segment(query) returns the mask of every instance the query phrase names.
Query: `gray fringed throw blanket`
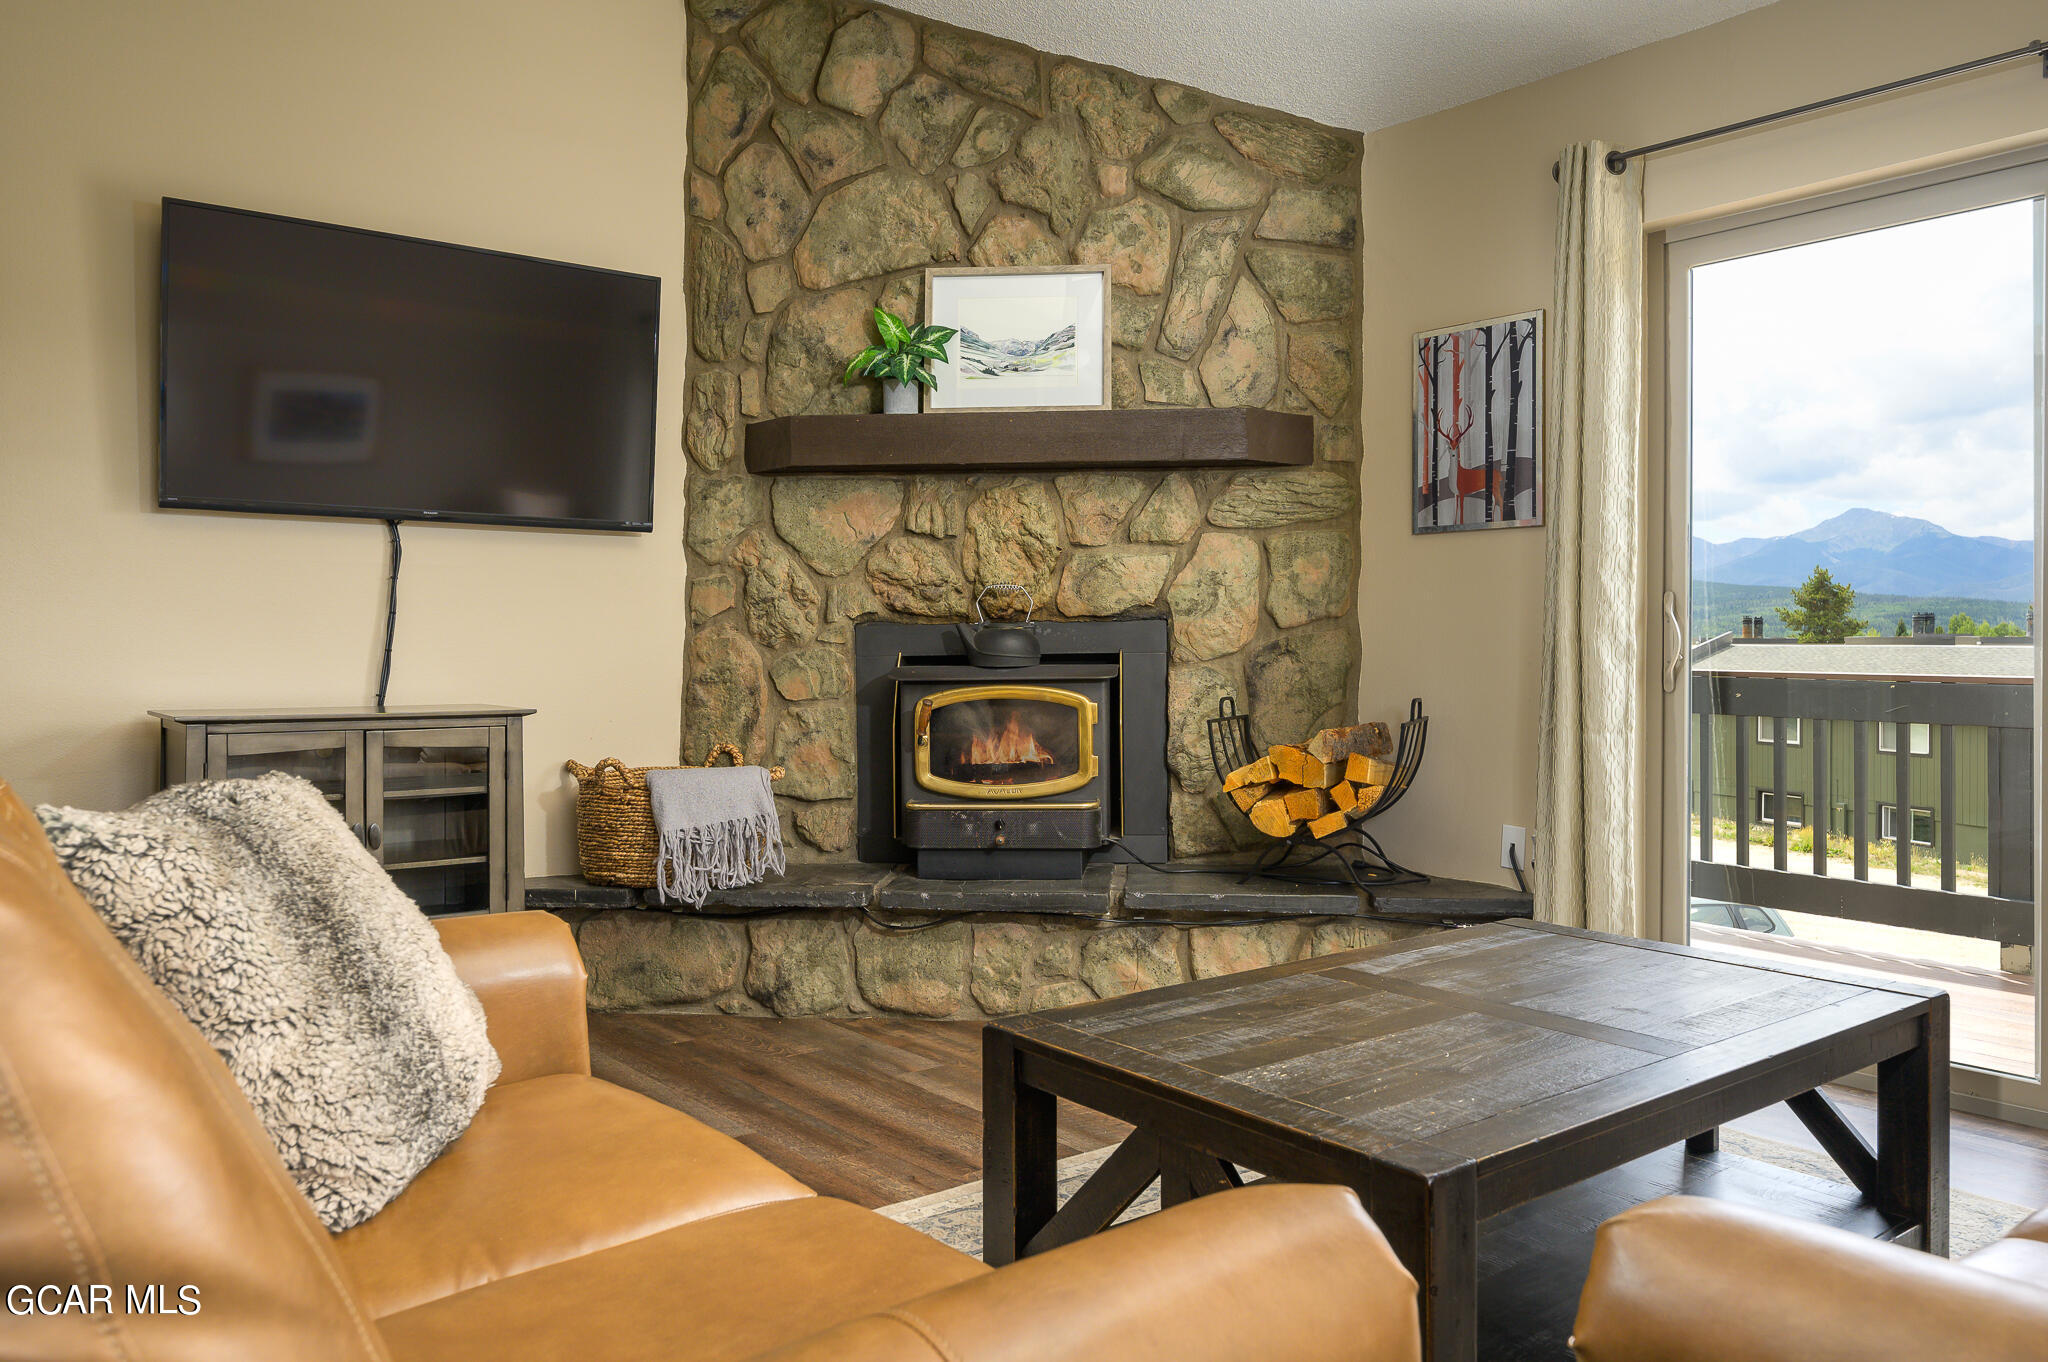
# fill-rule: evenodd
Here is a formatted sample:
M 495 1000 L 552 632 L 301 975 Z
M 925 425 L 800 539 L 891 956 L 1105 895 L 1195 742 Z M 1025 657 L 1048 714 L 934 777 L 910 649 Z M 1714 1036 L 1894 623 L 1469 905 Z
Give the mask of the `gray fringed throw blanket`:
M 128 951 L 219 1053 L 258 1115 L 292 1176 L 328 1229 L 338 1233 L 375 1215 L 468 1127 L 500 1069 L 479 1000 L 459 977 L 433 926 L 357 839 L 319 790 L 298 777 L 275 772 L 255 778 L 176 785 L 124 812 L 100 813 L 44 805 L 35 810 L 70 878 Z
M 656 890 L 659 900 L 701 906 L 712 889 L 739 887 L 785 871 L 786 864 L 768 771 L 755 765 L 729 768 L 656 769 L 646 773 L 652 818 L 661 842 L 656 869 Z

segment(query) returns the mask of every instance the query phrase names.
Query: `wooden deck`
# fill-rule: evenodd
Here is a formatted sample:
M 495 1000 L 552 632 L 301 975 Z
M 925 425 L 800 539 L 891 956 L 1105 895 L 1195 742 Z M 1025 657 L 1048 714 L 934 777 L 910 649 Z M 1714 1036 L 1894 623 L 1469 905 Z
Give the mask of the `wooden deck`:
M 1694 924 L 1691 945 L 1729 957 L 1796 968 L 1801 961 L 1861 977 L 1931 984 L 1949 991 L 1951 1002 L 1951 1056 L 1957 1064 L 2031 1077 L 2036 1067 L 2034 980 L 2025 976 L 1814 941 Z

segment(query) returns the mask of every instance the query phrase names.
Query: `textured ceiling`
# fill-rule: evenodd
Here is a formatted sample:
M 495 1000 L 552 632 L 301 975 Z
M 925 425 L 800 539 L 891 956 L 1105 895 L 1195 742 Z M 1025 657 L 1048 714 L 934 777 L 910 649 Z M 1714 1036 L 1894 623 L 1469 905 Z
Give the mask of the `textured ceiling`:
M 1050 52 L 1095 61 L 1353 130 L 1369 131 L 1423 116 L 1761 7 L 1770 0 L 890 0 L 900 8 Z

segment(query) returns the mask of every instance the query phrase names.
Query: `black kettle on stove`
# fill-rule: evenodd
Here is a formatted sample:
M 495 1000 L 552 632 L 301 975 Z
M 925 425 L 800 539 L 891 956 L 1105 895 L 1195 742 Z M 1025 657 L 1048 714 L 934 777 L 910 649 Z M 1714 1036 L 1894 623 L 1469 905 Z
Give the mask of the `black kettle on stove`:
M 1035 601 L 1028 589 L 1018 584 L 989 584 L 976 597 L 977 622 L 957 625 L 969 659 L 974 666 L 992 668 L 1017 668 L 1037 665 L 1041 656 L 1041 641 L 1031 616 L 1035 609 Z M 981 604 L 989 593 L 1002 591 L 1021 593 L 1027 602 L 1026 619 L 1021 623 L 989 622 Z

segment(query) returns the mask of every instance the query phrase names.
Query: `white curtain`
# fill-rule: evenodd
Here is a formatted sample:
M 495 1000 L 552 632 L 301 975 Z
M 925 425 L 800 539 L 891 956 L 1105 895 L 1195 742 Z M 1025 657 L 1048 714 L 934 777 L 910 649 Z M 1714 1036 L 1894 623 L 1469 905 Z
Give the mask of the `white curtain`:
M 1645 827 L 1640 657 L 1647 641 L 1641 608 L 1643 504 L 1641 481 L 1644 255 L 1640 161 L 1618 176 L 1606 168 L 1607 145 L 1594 142 L 1567 148 L 1560 158 L 1555 280 L 1549 349 L 1551 381 L 1546 423 L 1546 627 L 1542 683 L 1534 887 L 1540 920 L 1641 937 L 1649 925 L 1641 857 Z

